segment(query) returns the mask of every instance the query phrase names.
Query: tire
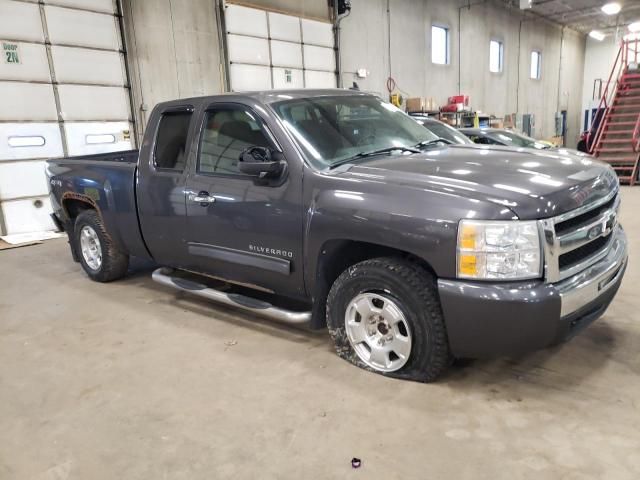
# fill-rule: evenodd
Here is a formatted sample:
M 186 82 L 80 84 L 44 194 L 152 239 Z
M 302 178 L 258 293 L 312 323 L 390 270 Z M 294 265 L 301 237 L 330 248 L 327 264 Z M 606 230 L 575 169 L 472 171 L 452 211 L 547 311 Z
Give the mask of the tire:
M 129 261 L 128 255 L 119 251 L 114 247 L 110 237 L 106 230 L 100 217 L 95 210 L 85 210 L 79 214 L 75 222 L 74 231 L 74 238 L 75 246 L 81 264 L 90 279 L 99 282 L 109 282 L 124 277 L 127 273 Z M 83 252 L 83 234 L 85 238 L 84 243 L 85 250 Z
M 446 330 L 435 281 L 432 275 L 421 267 L 403 259 L 391 258 L 375 258 L 358 263 L 348 268 L 335 281 L 327 298 L 327 325 L 339 356 L 359 367 L 382 375 L 422 382 L 433 382 L 447 369 L 451 362 Z

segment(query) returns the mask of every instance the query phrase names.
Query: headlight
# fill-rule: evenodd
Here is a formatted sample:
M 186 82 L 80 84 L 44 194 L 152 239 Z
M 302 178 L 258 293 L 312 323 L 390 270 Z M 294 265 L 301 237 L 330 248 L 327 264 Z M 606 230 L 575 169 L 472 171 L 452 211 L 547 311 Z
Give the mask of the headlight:
M 457 272 L 459 278 L 480 279 L 528 279 L 541 277 L 542 267 L 542 259 L 538 226 L 536 221 L 482 221 L 460 220 L 458 232 L 457 259 Z

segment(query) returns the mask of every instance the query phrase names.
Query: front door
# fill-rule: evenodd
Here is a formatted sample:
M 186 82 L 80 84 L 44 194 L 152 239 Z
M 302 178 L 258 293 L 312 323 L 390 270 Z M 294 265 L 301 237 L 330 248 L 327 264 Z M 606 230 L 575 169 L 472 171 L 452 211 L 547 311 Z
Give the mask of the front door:
M 213 103 L 203 114 L 196 164 L 187 179 L 187 248 L 191 264 L 190 268 L 235 282 L 266 288 L 280 294 L 297 296 L 304 293 L 302 266 L 302 237 L 301 178 L 287 178 L 269 185 L 255 177 L 243 174 L 238 169 L 238 158 L 247 147 L 258 146 L 279 150 L 275 140 L 255 111 L 241 104 Z

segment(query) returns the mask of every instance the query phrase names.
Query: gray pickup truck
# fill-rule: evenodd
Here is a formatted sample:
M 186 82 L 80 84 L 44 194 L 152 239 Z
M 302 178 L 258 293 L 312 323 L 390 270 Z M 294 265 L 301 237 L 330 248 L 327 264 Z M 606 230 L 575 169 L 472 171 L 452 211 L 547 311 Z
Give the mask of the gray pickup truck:
M 125 276 L 130 256 L 151 259 L 161 266 L 153 274 L 154 281 L 288 323 L 304 323 L 318 329 L 327 327 L 339 355 L 358 366 L 386 375 L 422 381 L 434 381 L 456 357 L 472 358 L 523 353 L 568 339 L 603 313 L 619 288 L 627 263 L 627 240 L 617 217 L 620 200 L 618 179 L 611 168 L 590 158 L 567 158 L 549 153 L 448 145 L 396 108 L 371 95 L 343 90 L 300 90 L 234 94 L 178 100 L 160 104 L 153 109 L 140 151 L 50 160 L 47 167 L 56 224 L 68 234 L 72 254 L 92 280 L 106 282 Z

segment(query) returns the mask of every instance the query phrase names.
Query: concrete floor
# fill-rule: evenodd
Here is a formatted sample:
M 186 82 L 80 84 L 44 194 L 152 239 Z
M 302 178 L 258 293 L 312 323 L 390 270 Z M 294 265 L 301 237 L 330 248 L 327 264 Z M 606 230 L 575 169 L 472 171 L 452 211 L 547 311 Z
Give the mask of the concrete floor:
M 334 355 L 328 336 L 275 325 L 168 290 L 153 283 L 146 268 L 123 281 L 105 285 L 91 282 L 71 259 L 64 239 L 0 253 L 0 479 L 239 479 L 383 478 L 388 479 L 636 479 L 640 477 L 640 313 L 640 262 L 635 252 L 640 250 L 640 188 L 624 189 L 623 221 L 631 242 L 632 259 L 621 291 L 605 316 L 568 344 L 521 358 L 471 362 L 457 367 L 440 383 L 428 385 L 388 379 L 356 369 Z M 355 455 L 363 460 L 360 470 L 351 470 L 350 461 Z

